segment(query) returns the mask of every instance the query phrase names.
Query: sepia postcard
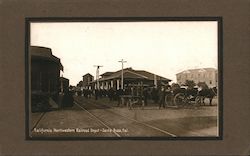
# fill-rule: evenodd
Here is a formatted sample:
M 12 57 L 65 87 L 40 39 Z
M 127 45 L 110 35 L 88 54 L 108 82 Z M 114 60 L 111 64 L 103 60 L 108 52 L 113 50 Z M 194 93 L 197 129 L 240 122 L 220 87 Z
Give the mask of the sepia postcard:
M 0 117 L 0 156 L 28 155 L 33 156 L 45 155 L 94 156 L 135 156 L 139 155 L 152 156 L 250 156 L 250 139 L 249 70 L 249 30 L 250 21 L 249 16 L 249 0 L 180 0 L 176 1 L 170 0 L 127 0 L 123 1 L 115 0 L 104 0 L 100 1 L 92 0 L 44 0 L 40 1 L 22 0 L 0 0 L 0 50 L 1 110 Z
M 26 48 L 28 67 L 26 73 L 28 77 L 28 100 L 26 104 L 27 111 L 28 139 L 35 139 L 167 139 L 221 139 L 222 97 L 220 90 L 222 83 L 222 71 L 220 55 L 222 54 L 221 48 L 221 18 L 215 17 L 213 18 L 186 18 L 174 20 L 166 18 L 153 20 L 149 18 L 115 18 L 85 19 L 74 21 L 58 21 L 39 19 L 27 19 L 26 25 L 28 33 Z

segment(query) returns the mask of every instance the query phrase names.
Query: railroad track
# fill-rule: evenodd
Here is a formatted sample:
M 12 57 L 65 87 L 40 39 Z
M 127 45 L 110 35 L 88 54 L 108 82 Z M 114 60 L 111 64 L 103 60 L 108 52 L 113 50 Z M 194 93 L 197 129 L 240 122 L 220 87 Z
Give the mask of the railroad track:
M 33 131 L 37 126 L 44 116 L 46 112 L 43 112 L 33 126 L 32 125 L 31 131 Z
M 107 116 L 109 116 L 113 117 L 117 119 L 117 118 L 126 122 L 127 123 L 132 125 L 136 127 L 136 129 L 132 129 L 132 131 L 138 130 L 142 130 L 146 129 L 150 131 L 150 132 L 157 133 L 156 137 L 157 136 L 162 136 L 173 137 L 177 137 L 177 135 L 157 127 L 132 118 L 130 118 L 124 115 L 120 114 L 117 113 L 112 110 L 113 107 L 100 103 L 95 104 L 94 102 L 88 101 L 83 101 L 86 102 L 86 105 L 81 102 L 74 100 L 74 104 L 82 110 L 89 114 L 89 116 L 95 120 L 107 129 L 115 129 L 117 125 L 110 123 L 108 123 L 112 121 L 106 119 L 105 121 L 101 116 L 100 116 L 93 111 L 91 111 L 91 107 L 95 109 L 105 110 L 105 112 L 103 112 L 104 116 L 107 112 Z M 34 130 L 39 124 L 43 117 L 45 116 L 46 112 L 43 112 L 39 118 L 32 127 L 31 131 L 35 131 Z M 126 134 L 114 131 L 110 131 L 116 136 L 114 137 L 122 137 L 127 136 Z M 137 138 L 137 135 L 133 135 L 131 136 L 136 136 Z M 156 135 L 151 135 L 154 136 Z
M 178 137 L 174 134 L 165 130 L 159 128 L 154 126 L 140 121 L 135 119 L 130 118 L 126 116 L 116 113 L 115 112 L 108 109 L 105 109 L 105 111 L 112 114 L 117 117 L 122 118 L 125 120 L 128 120 L 135 123 L 143 128 L 152 129 L 153 131 L 157 131 L 159 133 L 164 134 L 164 136 Z M 84 106 L 81 104 L 76 99 L 74 103 L 79 107 L 97 120 L 103 125 L 108 128 L 113 128 L 112 126 L 108 125 L 108 123 L 96 115 L 95 116 L 94 112 L 89 111 L 87 107 L 89 107 L 86 105 Z M 109 108 L 113 108 L 104 104 L 100 104 L 90 103 L 88 100 L 87 104 L 94 106 L 98 109 Z M 121 137 L 122 134 L 118 134 L 117 132 L 116 136 Z
M 103 121 L 97 117 L 97 116 L 90 112 L 75 101 L 74 102 L 75 104 L 82 109 L 87 112 L 90 116 L 94 117 L 97 121 L 107 128 L 109 129 L 113 129 L 109 126 Z M 117 137 L 122 137 L 116 132 L 112 131 Z

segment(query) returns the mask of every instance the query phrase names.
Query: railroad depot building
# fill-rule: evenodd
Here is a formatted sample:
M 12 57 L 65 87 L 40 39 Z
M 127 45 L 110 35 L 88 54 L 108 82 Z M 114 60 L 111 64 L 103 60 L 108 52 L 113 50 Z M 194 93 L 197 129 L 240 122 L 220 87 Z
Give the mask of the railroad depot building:
M 180 86 L 181 85 L 185 84 L 186 80 L 193 80 L 196 84 L 200 82 L 205 82 L 208 86 L 209 87 L 217 87 L 218 85 L 218 73 L 217 69 L 213 68 L 200 68 L 198 69 L 189 69 L 176 74 L 177 82 Z
M 126 68 L 124 69 L 123 70 L 123 80 L 124 88 L 131 86 L 151 86 L 168 85 L 171 80 L 155 74 L 149 72 L 144 70 L 135 70 L 131 68 Z M 122 70 L 118 70 L 120 71 L 110 72 L 106 72 L 100 75 L 101 77 L 99 80 L 99 88 L 102 89 L 108 89 L 112 88 L 117 89 L 117 90 L 121 88 L 121 82 Z M 92 85 L 96 90 L 97 86 L 97 82 L 96 80 L 91 82 Z

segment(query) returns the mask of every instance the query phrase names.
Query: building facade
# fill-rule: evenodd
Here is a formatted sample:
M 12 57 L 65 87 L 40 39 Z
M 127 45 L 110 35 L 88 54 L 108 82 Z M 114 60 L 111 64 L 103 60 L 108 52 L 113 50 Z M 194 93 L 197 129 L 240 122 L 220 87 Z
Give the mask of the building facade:
M 90 83 L 94 80 L 94 76 L 92 76 L 92 75 L 88 73 L 82 76 L 82 80 L 81 87 L 83 87 L 85 89 L 89 89 L 90 85 Z
M 208 86 L 209 87 L 217 87 L 218 85 L 218 70 L 214 68 L 202 68 L 198 69 L 189 69 L 176 74 L 177 82 L 180 86 L 181 85 L 185 84 L 186 80 L 193 80 L 197 85 L 200 82 L 205 82 Z

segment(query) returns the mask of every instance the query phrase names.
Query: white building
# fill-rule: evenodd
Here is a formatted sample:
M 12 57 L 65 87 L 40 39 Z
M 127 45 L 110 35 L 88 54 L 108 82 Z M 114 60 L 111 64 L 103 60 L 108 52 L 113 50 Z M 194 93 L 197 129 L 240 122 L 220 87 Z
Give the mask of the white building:
M 179 85 L 185 84 L 186 80 L 193 80 L 196 84 L 200 82 L 205 82 L 208 86 L 209 87 L 217 87 L 218 85 L 218 70 L 214 68 L 201 68 L 199 69 L 189 69 L 176 74 L 177 82 Z

